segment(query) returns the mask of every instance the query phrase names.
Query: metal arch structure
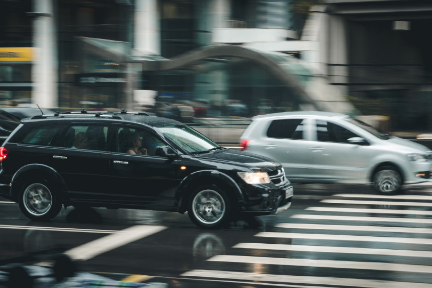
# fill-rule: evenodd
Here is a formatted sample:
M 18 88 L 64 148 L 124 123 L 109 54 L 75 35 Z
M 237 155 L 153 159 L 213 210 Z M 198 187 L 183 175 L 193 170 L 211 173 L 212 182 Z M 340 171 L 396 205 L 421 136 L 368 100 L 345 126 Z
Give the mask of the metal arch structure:
M 159 55 L 128 49 L 129 43 L 95 38 L 78 37 L 81 47 L 83 53 L 80 53 L 82 67 L 85 66 L 84 56 L 87 53 L 98 55 L 106 59 L 119 63 L 126 68 L 134 66 L 141 66 L 142 72 L 149 72 L 166 71 L 185 68 L 189 65 L 197 61 L 210 58 L 225 57 L 237 57 L 252 61 L 263 67 L 293 91 L 305 104 L 309 104 L 315 110 L 341 113 L 346 114 L 357 114 L 354 107 L 337 88 L 329 83 L 325 76 L 315 74 L 305 67 L 303 61 L 290 60 L 289 56 L 281 53 L 267 52 L 252 49 L 240 46 L 228 45 L 216 45 L 204 47 L 184 54 L 171 59 L 167 59 Z M 132 92 L 137 89 L 137 83 L 131 73 L 127 73 L 127 78 L 126 99 L 125 103 L 132 103 Z M 306 86 L 299 78 L 304 77 L 308 78 Z M 300 68 L 298 74 L 293 72 Z M 295 66 L 298 68 L 292 69 L 288 69 Z
M 301 85 L 300 81 L 294 75 L 283 69 L 281 67 L 276 61 L 267 55 L 267 53 L 239 46 L 227 45 L 217 45 L 213 46 L 207 46 L 170 59 L 156 61 L 148 60 L 134 60 L 141 63 L 143 71 L 164 71 L 177 69 L 185 67 L 197 61 L 215 57 L 237 57 L 247 59 L 265 67 L 270 73 L 282 81 L 300 97 L 307 103 L 312 105 L 318 111 L 322 110 L 317 104 L 306 92 Z

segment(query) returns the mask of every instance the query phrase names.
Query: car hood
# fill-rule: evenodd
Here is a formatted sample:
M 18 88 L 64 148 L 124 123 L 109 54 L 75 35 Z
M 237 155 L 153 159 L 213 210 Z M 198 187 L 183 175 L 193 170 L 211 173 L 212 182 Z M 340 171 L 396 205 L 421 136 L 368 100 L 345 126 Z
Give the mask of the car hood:
M 259 169 L 264 172 L 271 171 L 281 168 L 281 164 L 269 158 L 251 153 L 247 152 L 240 151 L 232 149 L 225 149 L 223 150 L 219 150 L 212 152 L 204 154 L 199 155 L 199 158 L 217 162 L 240 166 L 250 168 L 252 169 L 255 168 Z
M 425 146 L 422 145 L 408 140 L 397 137 L 392 137 L 386 141 L 394 145 L 401 146 L 402 150 L 404 148 L 409 148 L 417 150 L 412 152 L 427 152 L 431 150 Z

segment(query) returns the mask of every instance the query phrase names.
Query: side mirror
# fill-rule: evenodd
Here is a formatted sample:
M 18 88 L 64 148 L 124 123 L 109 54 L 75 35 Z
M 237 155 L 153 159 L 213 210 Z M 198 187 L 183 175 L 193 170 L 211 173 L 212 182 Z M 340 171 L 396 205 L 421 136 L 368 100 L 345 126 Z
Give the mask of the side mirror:
M 177 155 L 173 150 L 171 147 L 167 146 L 158 146 L 155 151 L 155 155 L 157 156 L 169 158 L 175 158 Z
M 348 142 L 352 144 L 363 145 L 368 144 L 368 143 L 364 138 L 360 137 L 353 137 L 346 140 L 348 141 Z

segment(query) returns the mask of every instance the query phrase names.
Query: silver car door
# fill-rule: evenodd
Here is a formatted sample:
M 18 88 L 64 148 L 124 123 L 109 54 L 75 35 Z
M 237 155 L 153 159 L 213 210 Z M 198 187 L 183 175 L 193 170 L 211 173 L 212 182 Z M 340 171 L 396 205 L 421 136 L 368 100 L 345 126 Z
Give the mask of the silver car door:
M 316 145 L 310 150 L 313 155 L 313 160 L 315 167 L 315 176 L 321 180 L 332 182 L 334 181 L 357 180 L 365 178 L 366 168 L 370 153 L 371 148 L 367 145 L 350 144 L 347 139 L 360 136 L 341 125 L 330 121 L 315 119 L 315 133 Z
M 281 162 L 284 168 L 287 178 L 293 181 L 305 179 L 309 178 L 310 174 L 309 170 L 312 164 L 312 156 L 309 152 L 309 149 L 315 144 L 310 139 L 310 120 L 307 118 L 302 118 L 279 119 L 272 120 L 268 127 L 265 140 L 263 147 L 264 152 L 262 153 L 270 157 L 279 162 Z

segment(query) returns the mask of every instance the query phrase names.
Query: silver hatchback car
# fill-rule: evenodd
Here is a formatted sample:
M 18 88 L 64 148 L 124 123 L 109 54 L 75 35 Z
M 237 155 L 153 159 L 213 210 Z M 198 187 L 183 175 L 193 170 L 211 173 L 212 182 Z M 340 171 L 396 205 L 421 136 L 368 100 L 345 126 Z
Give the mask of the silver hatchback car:
M 241 137 L 241 145 L 243 150 L 272 158 L 282 163 L 285 170 L 286 177 L 293 182 L 310 183 L 332 183 L 337 182 L 360 183 L 373 183 L 377 191 L 387 194 L 398 193 L 401 189 L 403 184 L 410 184 L 428 181 L 432 167 L 432 154 L 427 147 L 407 140 L 391 136 L 381 132 L 361 121 L 342 114 L 323 112 L 285 112 L 265 115 L 254 117 L 252 122 Z

